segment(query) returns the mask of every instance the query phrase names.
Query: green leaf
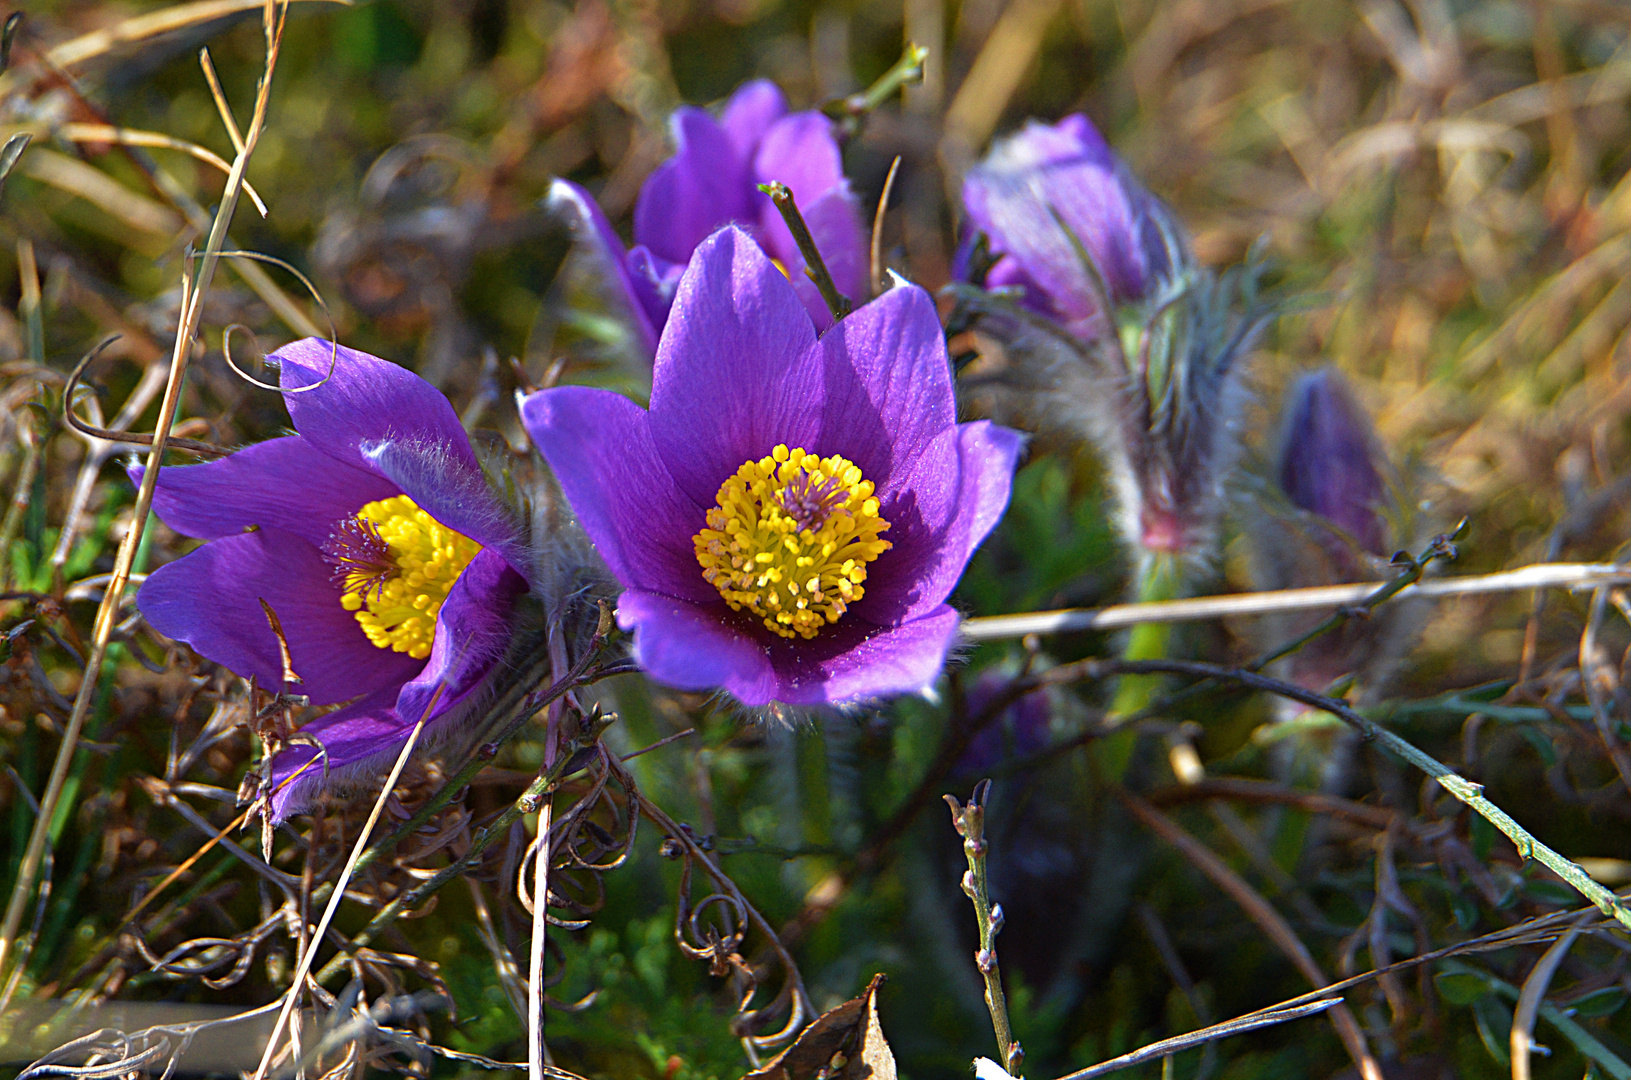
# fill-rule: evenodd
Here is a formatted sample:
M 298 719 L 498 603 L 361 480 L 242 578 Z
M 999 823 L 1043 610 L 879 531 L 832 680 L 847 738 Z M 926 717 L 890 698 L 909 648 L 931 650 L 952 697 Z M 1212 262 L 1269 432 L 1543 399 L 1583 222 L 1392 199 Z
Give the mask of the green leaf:
M 1531 898 L 1548 905 L 1560 907 L 1572 907 L 1579 903 L 1579 896 L 1572 888 L 1560 883 L 1549 881 L 1529 881 L 1524 884 L 1525 891 Z
M 1576 1018 L 1596 1018 L 1610 1015 L 1619 1010 L 1625 1003 L 1629 995 L 1622 986 L 1610 986 L 1583 996 L 1572 1003 L 1568 1008 Z
M 1491 997 L 1478 999 L 1472 1008 L 1479 1036 L 1487 1052 L 1502 1066 L 1509 1064 L 1510 1033 L 1512 1018 L 1510 1010 Z
M 1434 977 L 1434 983 L 1441 998 L 1452 1005 L 1469 1005 L 1489 995 L 1493 989 L 1488 980 L 1477 974 L 1469 972 L 1439 972 Z

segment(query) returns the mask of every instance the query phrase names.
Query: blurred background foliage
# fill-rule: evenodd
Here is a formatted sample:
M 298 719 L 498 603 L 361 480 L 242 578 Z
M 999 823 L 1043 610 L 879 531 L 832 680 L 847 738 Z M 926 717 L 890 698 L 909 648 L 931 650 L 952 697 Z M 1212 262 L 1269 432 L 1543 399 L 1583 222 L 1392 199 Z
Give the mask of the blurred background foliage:
M 872 116 L 846 149 L 846 168 L 869 213 L 897 154 L 903 162 L 882 235 L 887 263 L 932 290 L 946 283 L 957 237 L 959 177 L 996 132 L 1083 110 L 1192 231 L 1201 260 L 1226 267 L 1264 236 L 1279 286 L 1315 299 L 1277 324 L 1250 364 L 1254 398 L 1240 424 L 1251 453 L 1207 590 L 1251 589 L 1250 547 L 1281 389 L 1310 366 L 1340 367 L 1373 415 L 1423 539 L 1466 515 L 1472 524 L 1452 573 L 1619 556 L 1627 524 L 1627 330 L 1631 325 L 1631 8 L 1600 0 L 905 0 L 904 5 L 812 0 L 453 0 L 292 7 L 267 128 L 247 174 L 272 211 L 239 210 L 232 240 L 309 272 L 346 342 L 409 365 L 444 389 L 467 420 L 523 445 L 510 394 L 568 356 L 567 378 L 617 379 L 622 330 L 571 275 L 568 236 L 538 205 L 556 175 L 586 184 L 625 231 L 639 184 L 668 152 L 666 117 L 678 103 L 714 104 L 747 78 L 773 78 L 798 108 L 864 89 L 914 40 L 931 48 L 925 80 Z M 1051 1076 L 1309 990 L 1307 981 L 1234 901 L 1109 795 L 1099 751 L 1083 734 L 1106 689 L 1087 682 L 1043 694 L 1040 743 L 1016 709 L 997 740 L 957 747 L 973 699 L 1023 667 L 1115 653 L 1114 636 L 1079 634 L 970 650 L 931 700 L 769 724 L 626 676 L 596 691 L 618 718 L 605 740 L 623 754 L 694 726 L 696 732 L 630 763 L 641 789 L 705 842 L 794 953 L 817 1007 L 835 1006 L 885 971 L 880 1010 L 903 1076 L 958 1076 L 991 1047 L 958 843 L 937 797 L 994 774 L 992 855 L 1011 1008 L 1030 1076 Z M 64 136 L 62 124 L 111 123 L 233 152 L 195 58 L 205 42 L 241 119 L 263 64 L 258 10 L 197 23 L 70 64 L 73 83 L 36 65 L 54 46 L 150 10 L 133 3 L 33 3 L 18 31 L 0 121 L 36 136 L 0 194 L 0 493 L 5 494 L 0 811 L 7 868 L 14 868 L 77 681 L 97 574 L 108 571 L 133 498 L 112 455 L 98 460 L 59 422 L 64 375 L 104 334 L 122 333 L 92 374 L 108 416 L 138 394 L 132 431 L 151 430 L 156 408 L 142 378 L 169 353 L 183 256 L 222 185 L 222 170 L 173 152 Z M 229 854 L 214 853 L 138 926 L 154 955 L 207 935 L 233 942 L 159 973 L 116 929 L 135 897 L 232 817 L 231 795 L 254 753 L 232 677 L 139 634 L 117 649 L 54 834 L 52 882 L 19 993 L 84 1002 L 124 999 L 260 1004 L 288 983 L 291 946 L 279 933 L 242 937 L 274 908 L 266 886 Z M 1181 793 L 1166 748 L 1191 743 L 1208 774 L 1308 792 L 1338 740 L 1314 718 L 1277 730 L 1267 701 L 1237 694 L 1193 699 L 1138 741 L 1128 779 L 1268 898 L 1332 980 L 1570 907 L 1579 899 L 1417 774 L 1362 746 L 1343 813 L 1258 793 L 1207 803 Z M 1370 689 L 1380 718 L 1472 779 L 1537 836 L 1615 885 L 1631 881 L 1631 801 L 1581 694 L 1586 597 L 1465 598 L 1414 612 L 1396 676 Z M 647 828 L 583 929 L 552 933 L 552 998 L 584 1008 L 548 1014 L 556 1063 L 589 1077 L 727 1078 L 747 1072 L 724 984 L 674 948 L 677 866 Z M 1044 436 L 1017 478 L 1013 506 L 954 597 L 972 615 L 1118 603 L 1128 587 L 1097 466 L 1082 447 Z M 1508 1076 L 1513 1002 L 1545 945 L 1528 942 L 1360 985 L 1348 999 L 1388 1077 Z M 402 986 L 444 985 L 458 1010 L 425 1028 L 446 1046 L 500 1058 L 524 1057 L 524 1030 L 494 956 L 525 956 L 527 925 L 497 848 L 473 878 L 387 938 Z M 293 280 L 272 269 L 294 318 L 238 276 L 218 277 L 177 431 L 228 446 L 275 434 L 286 422 L 280 401 L 233 376 L 220 351 L 226 325 L 250 326 L 262 352 L 325 322 Z M 1535 1076 L 1631 1076 L 1625 936 L 1595 930 L 1570 952 L 1551 990 L 1576 1027 L 1540 1026 Z M 1179 1055 L 1174 1076 L 1333 1077 L 1353 1068 L 1329 1024 L 1317 1017 Z M 527 732 L 459 803 L 455 833 L 512 801 L 542 760 Z M 1273 643 L 1257 621 L 1182 627 L 1178 654 L 1240 663 Z M 365 808 L 335 808 L 326 838 L 291 830 L 273 861 L 291 871 L 354 837 Z M 447 855 L 432 847 L 369 872 L 358 893 L 382 902 Z M 1610 617 L 1595 638 L 1615 676 L 1631 634 Z M 178 556 L 186 542 L 156 526 L 146 563 Z M 400 806 L 440 779 L 434 761 L 414 767 Z M 1631 737 L 1617 675 L 1608 744 Z

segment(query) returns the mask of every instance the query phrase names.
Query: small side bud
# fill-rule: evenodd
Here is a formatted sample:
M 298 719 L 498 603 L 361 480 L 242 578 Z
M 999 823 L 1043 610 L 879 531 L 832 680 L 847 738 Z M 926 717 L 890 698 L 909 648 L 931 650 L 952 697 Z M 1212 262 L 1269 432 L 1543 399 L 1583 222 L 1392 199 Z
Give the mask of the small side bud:
M 1386 556 L 1388 546 L 1388 523 L 1382 512 L 1388 491 L 1377 462 L 1379 455 L 1370 421 L 1338 372 L 1328 367 L 1301 377 L 1288 395 L 1276 479 L 1292 505 L 1320 517 L 1341 532 L 1332 539 L 1377 557 Z

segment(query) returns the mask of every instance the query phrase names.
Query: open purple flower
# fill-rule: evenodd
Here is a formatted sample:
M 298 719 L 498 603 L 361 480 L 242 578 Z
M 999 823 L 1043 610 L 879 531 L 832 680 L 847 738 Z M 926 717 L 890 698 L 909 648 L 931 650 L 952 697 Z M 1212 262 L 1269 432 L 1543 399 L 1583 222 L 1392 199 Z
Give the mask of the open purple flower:
M 858 203 L 842 171 L 841 154 L 829 119 L 817 111 L 788 113 L 785 99 L 773 83 L 761 80 L 745 84 L 728 101 L 718 119 L 698 107 L 681 107 L 670 119 L 677 151 L 645 181 L 634 211 L 634 249 L 627 251 L 590 195 L 571 181 L 555 180 L 547 203 L 574 224 L 578 242 L 587 245 L 616 289 L 624 294 L 641 337 L 653 351 L 669 313 L 681 274 L 701 241 L 727 223 L 743 226 L 788 275 L 816 327 L 826 328 L 833 320 L 818 290 L 804 272 L 805 261 L 777 209 L 756 185 L 780 180 L 791 190 L 839 291 L 859 302 L 865 290 L 868 256 Z
M 985 235 L 995 260 L 982 283 L 988 288 L 1023 286 L 1025 304 L 1085 339 L 1112 329 L 1100 307 L 1100 292 L 1112 306 L 1143 300 L 1186 260 L 1177 229 L 1164 205 L 1138 183 L 1086 116 L 1074 114 L 1051 126 L 1031 120 L 1021 132 L 996 142 L 985 159 L 967 173 L 962 193 L 972 228 Z M 1084 265 L 1084 251 L 1093 268 Z
M 161 470 L 153 508 L 174 530 L 209 542 L 149 575 L 138 595 L 138 606 L 153 628 L 266 688 L 307 696 L 316 705 L 347 704 L 306 724 L 301 732 L 321 742 L 326 754 L 274 797 L 271 811 L 280 820 L 310 803 L 329 775 L 376 775 L 398 752 L 421 717 L 431 732 L 477 691 L 509 642 L 511 602 L 527 588 L 529 563 L 520 525 L 488 485 L 457 416 L 444 396 L 412 372 L 370 355 L 309 338 L 274 352 L 295 434 L 252 445 L 216 462 Z M 303 743 L 281 751 L 272 764 L 272 783 L 279 786 L 318 754 Z M 261 605 L 264 600 L 280 623 L 297 683 L 286 682 L 278 640 Z
M 524 400 L 522 418 L 601 555 L 624 588 L 617 611 L 620 626 L 634 631 L 635 656 L 655 680 L 683 689 L 724 688 L 747 705 L 839 703 L 924 688 L 936 677 L 956 632 L 959 616 L 945 602 L 974 549 L 1004 512 L 1021 438 L 987 422 L 957 424 L 948 360 L 934 302 L 920 289 L 902 283 L 837 324 L 819 339 L 795 289 L 745 231 L 729 227 L 700 244 L 681 282 L 656 354 L 649 411 L 612 392 L 580 387 L 547 389 Z

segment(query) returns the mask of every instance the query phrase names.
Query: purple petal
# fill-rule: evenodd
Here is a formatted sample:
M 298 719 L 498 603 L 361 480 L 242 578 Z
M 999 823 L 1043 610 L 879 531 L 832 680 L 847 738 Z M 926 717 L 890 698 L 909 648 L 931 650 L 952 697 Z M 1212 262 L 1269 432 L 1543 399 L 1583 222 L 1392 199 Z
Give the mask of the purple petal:
M 546 209 L 567 222 L 575 245 L 586 253 L 600 275 L 627 304 L 630 317 L 648 355 L 654 351 L 662 318 L 654 318 L 642 286 L 631 274 L 631 261 L 626 255 L 621 241 L 596 202 L 583 188 L 569 181 L 557 179 L 552 184 L 545 201 Z
M 750 631 L 727 622 L 728 610 L 716 595 L 712 604 L 698 604 L 641 589 L 626 589 L 619 598 L 617 616 L 620 628 L 634 631 L 633 651 L 637 661 L 654 680 L 679 689 L 702 690 L 724 687 L 746 704 L 757 705 L 776 699 L 780 685 L 769 661 L 769 648 Z
M 534 442 L 544 456 L 599 554 L 622 585 L 705 602 L 718 600 L 718 593 L 702 577 L 691 539 L 705 525 L 705 509 L 680 491 L 669 474 L 668 462 L 653 443 L 646 413 L 628 399 L 608 391 L 578 387 L 561 387 L 535 393 L 522 401 L 521 416 Z M 706 505 L 712 505 L 723 474 L 713 480 Z
M 152 508 L 170 527 L 185 535 L 208 539 L 238 534 L 256 526 L 288 530 L 317 546 L 327 539 L 336 522 L 352 516 L 363 504 L 400 494 L 395 485 L 371 472 L 345 464 L 315 449 L 307 440 L 297 436 L 271 440 L 248 446 L 220 460 L 198 465 L 166 467 L 160 471 Z M 145 466 L 135 466 L 128 471 L 132 482 L 139 485 Z
M 419 507 L 442 524 L 488 548 L 498 551 L 516 570 L 531 574 L 530 562 L 516 522 L 478 469 L 467 464 L 444 444 L 410 440 L 393 440 L 360 445 L 361 457 L 392 482 Z
M 1371 422 L 1339 374 L 1328 368 L 1302 376 L 1289 392 L 1278 472 L 1280 484 L 1294 505 L 1324 517 L 1348 533 L 1364 550 L 1377 555 L 1387 555 L 1387 522 L 1381 510 L 1386 501 L 1386 485 L 1375 463 L 1377 455 Z
M 751 161 L 765 133 L 787 110 L 786 101 L 778 87 L 768 80 L 754 80 L 743 85 L 733 94 L 722 111 L 719 122 L 730 138 L 740 160 Z
M 685 263 L 705 237 L 729 222 L 747 219 L 750 212 L 750 175 L 747 160 L 738 154 L 730 135 L 707 112 L 689 107 L 676 110 L 671 120 L 677 152 L 654 171 L 643 186 L 634 213 L 634 240 L 668 262 Z
M 968 173 L 963 198 L 972 222 L 989 237 L 993 251 L 1011 255 L 1047 295 L 1061 319 L 1078 323 L 1097 319 L 1092 283 L 1071 239 L 1072 232 L 1091 257 L 1114 302 L 1142 298 L 1153 276 L 1167 271 L 1166 247 L 1159 223 L 1164 216 L 1155 199 L 1138 185 L 1085 116 L 1074 115 L 1053 126 L 1031 122 L 1019 133 L 997 142 L 986 159 Z
M 681 490 L 699 507 L 714 506 L 720 484 L 746 461 L 767 455 L 780 443 L 812 449 L 819 430 L 822 389 L 822 361 L 811 322 L 790 284 L 744 231 L 730 227 L 709 238 L 697 251 L 683 278 L 655 360 L 649 426 L 655 449 Z
M 294 534 L 264 527 L 258 531 L 219 538 L 150 574 L 138 594 L 138 608 L 158 632 L 191 645 L 197 652 L 243 676 L 254 676 L 262 687 L 307 695 L 317 704 L 331 704 L 387 687 L 398 687 L 422 668 L 423 661 L 371 645 L 352 614 L 340 606 L 340 591 L 331 580 L 332 568 L 314 545 Z M 278 616 L 300 684 L 283 687 L 279 646 L 259 602 L 263 598 Z
M 660 330 L 666 323 L 680 279 L 685 269 L 685 264 L 669 262 L 653 255 L 645 247 L 637 246 L 628 253 L 627 266 L 634 293 L 651 324 Z
M 839 453 L 854 461 L 886 500 L 897 489 L 919 457 L 956 422 L 950 369 L 941 326 L 933 300 L 920 287 L 900 285 L 855 311 L 820 339 L 825 368 L 819 453 Z
M 922 690 L 931 685 L 941 669 L 958 630 L 960 616 L 949 606 L 941 605 L 897 626 L 872 630 L 830 657 L 821 657 L 816 650 L 789 647 L 775 651 L 774 661 L 779 687 L 774 699 L 797 705 L 840 704 Z M 845 628 L 843 621 L 822 634 Z M 742 698 L 745 704 L 764 704 Z
M 889 624 L 922 617 L 942 603 L 955 586 L 973 552 L 1002 516 L 1010 495 L 1012 476 L 1024 438 L 1017 432 L 980 420 L 945 431 L 918 459 L 909 476 L 902 479 L 880 509 L 893 528 L 885 536 L 895 545 L 871 565 L 864 598 L 853 608 L 853 613 L 876 623 Z
M 819 112 L 807 111 L 786 116 L 775 122 L 765 133 L 754 158 L 754 180 L 758 183 L 778 181 L 789 187 L 801 208 L 811 203 L 834 188 L 847 187 L 840 150 L 833 134 L 832 122 Z M 759 198 L 769 200 L 760 193 Z
M 316 748 L 299 742 L 278 753 L 272 764 L 270 779 L 274 793 L 271 800 L 272 818 L 276 824 L 309 806 L 330 782 L 365 778 L 377 781 L 384 776 L 411 732 L 412 724 L 403 724 L 393 707 L 396 697 L 396 688 L 387 688 L 304 724 L 300 732 L 322 742 L 326 759 L 302 771 L 302 767 L 319 756 Z
M 1002 255 L 992 265 L 986 275 L 984 287 L 991 290 L 1019 287 L 1023 290 L 1020 302 L 1024 307 L 1043 315 L 1052 316 L 1059 313 L 1059 309 L 1047 292 L 1029 274 L 1021 263 L 1011 255 Z
M 510 615 L 515 596 L 525 589 L 525 582 L 500 555 L 488 548 L 477 554 L 452 587 L 437 616 L 432 650 L 421 673 L 402 687 L 395 707 L 399 716 L 414 721 L 437 717 L 470 695 L 507 648 L 510 635 Z
M 839 704 L 923 689 L 935 679 L 958 628 L 958 614 L 944 606 L 903 625 L 885 628 L 851 617 L 825 630 L 813 641 L 785 642 L 759 630 L 752 621 L 719 605 L 699 605 L 642 590 L 627 590 L 619 598 L 618 625 L 634 631 L 634 657 L 655 681 L 681 689 L 700 690 L 721 687 L 748 707 L 777 701 L 795 705 Z
M 287 391 L 319 383 L 329 372 L 333 346 L 324 339 L 309 338 L 286 345 L 268 357 L 280 363 L 286 404 L 294 427 L 317 449 L 346 463 L 367 467 L 358 447 L 402 439 L 440 447 L 448 460 L 480 472 L 468 438 L 446 396 L 409 370 L 363 352 L 339 346 L 332 376 L 315 389 L 295 394 Z

